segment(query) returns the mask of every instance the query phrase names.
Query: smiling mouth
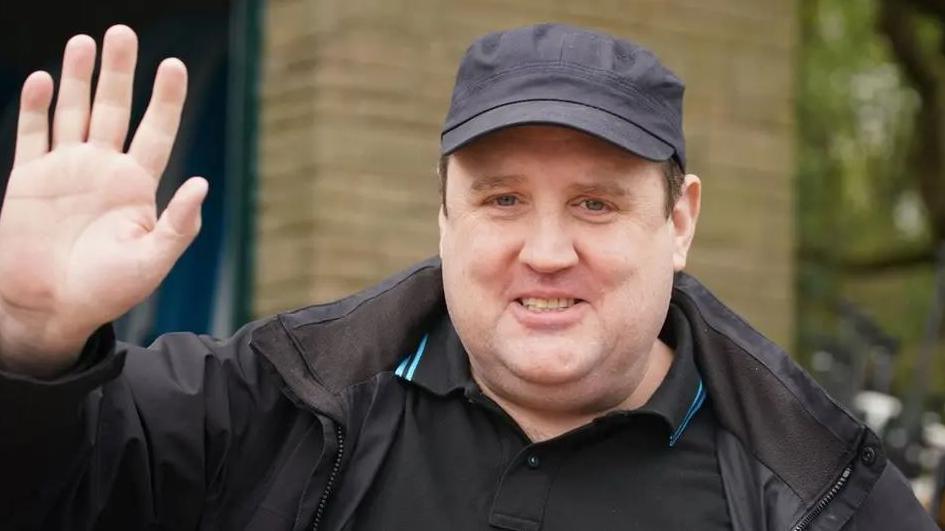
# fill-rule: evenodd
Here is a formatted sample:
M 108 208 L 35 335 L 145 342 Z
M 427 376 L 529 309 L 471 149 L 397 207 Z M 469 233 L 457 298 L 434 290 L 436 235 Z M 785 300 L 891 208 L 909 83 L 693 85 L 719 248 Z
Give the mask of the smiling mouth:
M 528 311 L 541 313 L 544 312 L 553 312 L 566 310 L 581 301 L 580 299 L 570 298 L 551 298 L 547 299 L 541 298 L 528 297 L 519 299 L 516 301 L 524 307 Z

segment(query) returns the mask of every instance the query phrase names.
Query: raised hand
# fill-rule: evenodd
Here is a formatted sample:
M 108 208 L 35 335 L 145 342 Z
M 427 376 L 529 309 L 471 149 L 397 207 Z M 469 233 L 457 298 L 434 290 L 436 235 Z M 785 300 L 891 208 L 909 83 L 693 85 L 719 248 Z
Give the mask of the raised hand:
M 186 91 L 187 68 L 178 59 L 166 59 L 158 67 L 150 103 L 127 152 L 122 151 L 128 130 L 138 37 L 127 26 L 114 26 L 105 33 L 100 73 L 93 105 L 89 105 L 97 43 L 85 35 L 74 36 L 66 45 L 59 91 L 53 118 L 50 148 L 48 112 L 53 92 L 53 79 L 46 72 L 34 72 L 23 84 L 14 163 L 0 217 L 0 369 L 39 376 L 51 376 L 69 367 L 93 330 L 116 318 L 152 293 L 199 231 L 201 204 L 207 192 L 207 182 L 198 176 L 188 180 L 178 190 L 161 216 L 157 216 L 155 198 L 158 182 L 166 166 L 177 131 Z

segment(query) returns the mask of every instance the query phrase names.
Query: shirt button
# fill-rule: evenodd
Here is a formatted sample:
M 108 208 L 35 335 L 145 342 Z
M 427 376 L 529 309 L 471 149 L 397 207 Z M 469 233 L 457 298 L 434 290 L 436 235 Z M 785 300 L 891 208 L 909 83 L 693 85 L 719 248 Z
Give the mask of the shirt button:
M 540 464 L 540 460 L 538 456 L 534 455 L 527 456 L 526 462 L 529 468 L 534 469 L 539 468 Z
M 866 446 L 862 451 L 860 456 L 862 462 L 868 466 L 872 465 L 876 462 L 877 456 L 877 452 L 875 448 L 871 446 Z

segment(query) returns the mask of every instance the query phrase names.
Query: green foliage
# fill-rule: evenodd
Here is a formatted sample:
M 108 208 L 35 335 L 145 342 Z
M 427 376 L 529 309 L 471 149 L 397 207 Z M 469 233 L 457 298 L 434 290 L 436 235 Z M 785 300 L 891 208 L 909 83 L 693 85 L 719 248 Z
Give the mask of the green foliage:
M 881 252 L 892 244 L 929 237 L 921 210 L 910 220 L 897 211 L 907 208 L 903 202 L 919 207 L 908 171 L 908 149 L 918 97 L 903 79 L 881 36 L 875 31 L 874 2 L 867 0 L 809 0 L 804 3 L 805 32 L 802 44 L 798 104 L 800 122 L 799 213 L 804 245 L 843 254 Z
M 915 266 L 874 272 L 849 270 L 845 264 L 867 260 L 897 251 L 931 247 L 931 225 L 914 176 L 913 144 L 921 98 L 909 83 L 876 22 L 879 0 L 802 0 L 797 109 L 799 119 L 797 213 L 799 241 L 798 310 L 798 343 L 801 360 L 805 362 L 826 337 L 838 335 L 836 308 L 840 300 L 852 301 L 874 318 L 882 328 L 902 341 L 903 350 L 896 372 L 899 390 L 909 383 L 913 358 L 920 342 L 930 301 L 931 267 Z M 941 25 L 931 18 L 917 17 L 917 39 L 923 49 L 938 50 L 942 39 Z M 934 384 L 940 395 L 945 387 L 945 377 L 939 363 Z

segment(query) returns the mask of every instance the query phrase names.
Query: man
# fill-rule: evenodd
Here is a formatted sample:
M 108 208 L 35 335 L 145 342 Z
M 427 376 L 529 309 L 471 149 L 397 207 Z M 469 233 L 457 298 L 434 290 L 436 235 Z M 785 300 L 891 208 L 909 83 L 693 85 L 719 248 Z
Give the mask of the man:
M 632 43 L 566 26 L 540 25 L 489 35 L 475 42 L 463 59 L 442 137 L 440 256 L 347 299 L 253 322 L 227 341 L 172 333 L 147 349 L 116 343 L 107 324 L 151 292 L 198 230 L 204 180 L 185 182 L 160 218 L 154 216 L 154 187 L 167 159 L 184 96 L 185 69 L 172 59 L 158 69 L 152 103 L 124 154 L 136 37 L 127 27 L 113 27 L 105 36 L 101 76 L 91 111 L 88 105 L 95 42 L 76 36 L 67 46 L 49 150 L 46 117 L 53 86 L 48 74 L 33 74 L 24 84 L 15 164 L 0 221 L 0 388 L 3 469 L 2 520 L 10 528 L 81 529 L 651 529 L 816 530 L 935 529 L 898 471 L 885 459 L 876 436 L 832 402 L 792 361 L 682 272 L 700 209 L 700 180 L 687 174 L 681 123 L 682 84 L 649 53 Z

